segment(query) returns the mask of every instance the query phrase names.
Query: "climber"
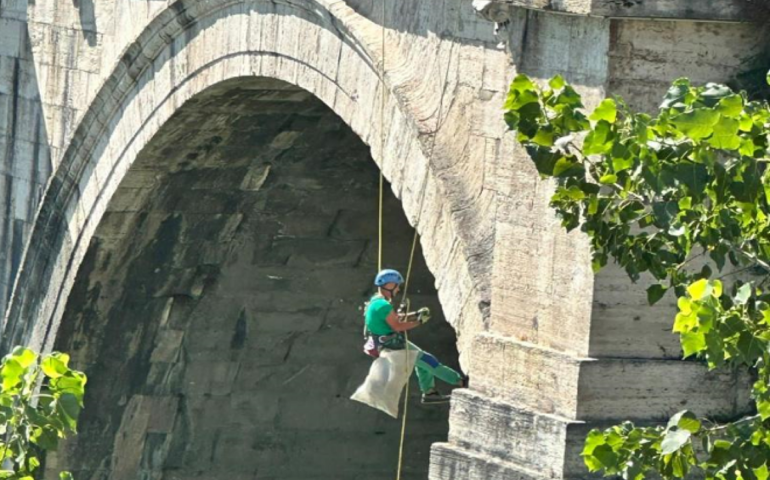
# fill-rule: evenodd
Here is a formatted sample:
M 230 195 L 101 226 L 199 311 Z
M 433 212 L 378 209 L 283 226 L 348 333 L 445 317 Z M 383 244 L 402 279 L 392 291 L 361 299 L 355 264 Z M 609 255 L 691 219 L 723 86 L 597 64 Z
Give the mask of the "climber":
M 377 274 L 374 284 L 378 287 L 378 291 L 365 306 L 365 334 L 367 338 L 365 349 L 367 353 L 375 357 L 379 355 L 380 350 L 402 350 L 406 348 L 418 352 L 415 366 L 423 404 L 433 404 L 449 402 L 449 396 L 441 394 L 435 387 L 435 377 L 449 384 L 462 387 L 467 387 L 467 379 L 455 370 L 440 363 L 436 357 L 422 350 L 411 342 L 406 342 L 404 332 L 424 324 L 431 318 L 429 309 L 424 307 L 415 312 L 396 312 L 392 304 L 404 280 L 398 270 L 386 269 Z

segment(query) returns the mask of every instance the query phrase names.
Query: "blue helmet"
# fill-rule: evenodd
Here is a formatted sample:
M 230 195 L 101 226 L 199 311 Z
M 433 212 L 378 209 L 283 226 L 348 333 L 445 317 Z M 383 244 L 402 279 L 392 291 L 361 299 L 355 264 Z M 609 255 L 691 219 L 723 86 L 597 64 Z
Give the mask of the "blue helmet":
M 398 271 L 391 269 L 384 269 L 378 273 L 375 279 L 374 284 L 375 286 L 380 287 L 384 286 L 385 284 L 392 283 L 401 284 L 405 282 L 402 276 Z

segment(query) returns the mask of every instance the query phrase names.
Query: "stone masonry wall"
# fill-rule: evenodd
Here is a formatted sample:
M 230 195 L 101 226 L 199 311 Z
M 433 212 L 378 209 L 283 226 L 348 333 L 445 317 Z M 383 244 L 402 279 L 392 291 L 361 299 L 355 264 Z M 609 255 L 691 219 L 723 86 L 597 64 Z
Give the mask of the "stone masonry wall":
M 2 204 L 0 211 L 0 302 L 0 310 L 5 310 L 11 290 L 36 213 L 37 206 L 52 170 L 48 137 L 39 90 L 37 69 L 34 60 L 27 18 L 27 2 L 22 0 L 0 1 L 0 197 Z
M 72 469 L 77 479 L 119 480 L 139 477 L 158 479 L 344 479 L 393 478 L 401 423 L 348 398 L 367 373 L 370 361 L 361 351 L 361 305 L 368 297 L 377 263 L 377 171 L 364 145 L 336 115 L 306 92 L 279 82 L 243 80 L 218 85 L 186 103 L 141 153 L 116 192 L 95 235 L 68 302 L 56 348 L 73 353 L 73 363 L 90 375 L 81 432 L 59 456 L 46 464 L 53 479 L 59 468 Z M 443 319 L 431 277 L 418 250 L 410 287 L 413 304 L 431 306 L 437 318 L 413 334 L 412 339 L 458 369 L 455 333 Z M 420 408 L 415 382 L 406 450 L 405 479 L 426 478 L 430 443 L 446 439 L 448 407 Z M 389 193 L 385 207 L 385 264 L 405 270 L 413 232 L 404 217 L 398 201 Z
M 588 251 L 581 248 L 581 234 L 575 231 L 569 240 L 552 234 L 559 221 L 540 207 L 547 204 L 551 191 L 549 185 L 539 180 L 525 153 L 516 147 L 510 135 L 502 144 L 497 173 L 501 188 L 498 197 L 490 329 L 477 337 L 471 353 L 472 391 L 459 393 L 453 402 L 448 443 L 434 446 L 431 479 L 529 477 L 582 478 L 587 474 L 579 455 L 587 429 L 630 418 L 640 421 L 663 420 L 684 406 L 704 414 L 729 418 L 750 410 L 746 372 L 707 372 L 697 363 L 680 361 L 677 337 L 670 333 L 673 317 L 671 305 L 662 304 L 652 309 L 646 307 L 645 283 L 633 285 L 622 272 L 610 267 L 594 276 L 587 271 Z M 517 70 L 543 81 L 559 73 L 578 87 L 589 110 L 603 96 L 619 92 L 635 108 L 654 109 L 670 81 L 689 74 L 696 81 L 725 81 L 742 70 L 764 46 L 762 28 L 754 25 L 568 17 L 514 8 L 506 10 L 500 32 Z M 579 303 L 581 298 L 592 298 L 591 304 Z
M 464 0 L 327 1 L 195 0 L 137 2 L 133 0 L 38 0 L 29 6 L 27 25 L 53 169 L 43 198 L 33 190 L 12 195 L 14 203 L 40 212 L 29 233 L 18 238 L 30 247 L 16 268 L 6 252 L 6 272 L 18 269 L 17 286 L 3 331 L 3 347 L 22 341 L 51 348 L 71 289 L 101 218 L 138 154 L 186 101 L 215 84 L 238 77 L 270 77 L 300 86 L 325 103 L 371 148 L 372 157 L 390 181 L 410 223 L 416 225 L 446 318 L 457 330 L 461 364 L 472 374 L 471 388 L 454 395 L 448 443 L 433 445 L 430 479 L 575 478 L 585 474 L 577 453 L 586 428 L 629 416 L 656 421 L 686 401 L 690 407 L 708 414 L 736 414 L 744 409 L 740 376 L 707 375 L 697 364 L 676 361 L 675 340 L 664 330 L 666 305 L 639 315 L 643 286 L 632 286 L 612 269 L 592 276 L 585 239 L 577 232 L 565 234 L 547 204 L 551 186 L 541 181 L 499 116 L 511 76 L 522 71 L 542 80 L 560 72 L 584 93 L 589 108 L 606 93 L 621 92 L 632 105 L 653 109 L 657 90 L 678 76 L 691 75 L 698 80 L 721 79 L 741 69 L 763 45 L 761 27 L 736 23 L 629 20 L 556 15 L 542 11 L 542 2 L 502 2 L 508 21 L 499 33 Z M 29 170 L 33 158 L 25 153 L 17 163 Z M 632 378 L 636 381 L 636 390 L 616 389 Z M 380 124 L 378 112 L 384 99 L 386 122 Z M 0 251 L 12 252 L 7 234 Z M 676 389 L 664 388 L 671 378 L 678 379 Z M 512 455 L 513 446 L 532 445 Z M 568 4 L 601 6 L 600 1 Z M 664 3 L 682 7 L 686 0 Z M 0 16 L 10 12 L 3 1 Z

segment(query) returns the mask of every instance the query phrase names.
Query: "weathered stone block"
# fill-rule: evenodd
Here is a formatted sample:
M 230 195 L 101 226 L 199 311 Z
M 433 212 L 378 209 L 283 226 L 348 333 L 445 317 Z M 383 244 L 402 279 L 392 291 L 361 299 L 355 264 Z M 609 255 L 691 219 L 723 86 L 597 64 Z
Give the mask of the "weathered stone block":
M 565 445 L 569 421 L 563 418 L 540 414 L 513 406 L 479 394 L 467 389 L 453 391 L 450 418 L 449 441 L 453 446 L 457 446 L 480 455 L 490 456 L 498 460 L 516 464 L 550 478 L 559 478 L 563 476 L 564 450 L 554 447 Z
M 432 445 L 429 480 L 452 480 L 456 479 L 479 480 L 533 480 L 547 478 L 532 472 L 527 471 L 488 456 L 481 455 L 444 443 L 437 443 Z

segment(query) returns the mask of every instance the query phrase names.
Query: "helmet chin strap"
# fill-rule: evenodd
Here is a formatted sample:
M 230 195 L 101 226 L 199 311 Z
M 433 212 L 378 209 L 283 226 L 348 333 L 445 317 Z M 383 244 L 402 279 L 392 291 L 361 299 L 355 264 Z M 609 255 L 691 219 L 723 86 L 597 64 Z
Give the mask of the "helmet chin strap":
M 390 295 L 390 299 L 394 299 L 395 298 L 395 294 L 394 292 L 398 286 L 397 284 L 397 286 L 391 289 L 384 287 L 386 286 L 378 287 L 385 291 L 387 291 Z

